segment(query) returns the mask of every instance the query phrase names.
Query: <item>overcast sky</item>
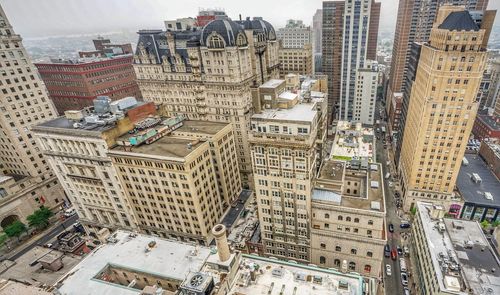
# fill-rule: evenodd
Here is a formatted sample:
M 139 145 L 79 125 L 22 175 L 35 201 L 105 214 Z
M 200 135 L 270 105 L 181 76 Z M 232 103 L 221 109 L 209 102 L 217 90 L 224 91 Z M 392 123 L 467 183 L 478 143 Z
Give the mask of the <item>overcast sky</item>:
M 25 37 L 43 37 L 53 35 L 63 35 L 115 31 L 123 29 L 128 30 L 136 30 L 140 28 L 163 28 L 163 20 L 196 15 L 199 8 L 218 7 L 224 8 L 227 14 L 233 19 L 237 19 L 239 14 L 243 16 L 260 16 L 269 21 L 276 27 L 283 26 L 287 19 L 301 19 L 309 25 L 312 21 L 312 17 L 316 10 L 322 7 L 322 0 L 222 0 L 215 1 L 209 0 L 0 0 L 3 7 L 16 32 Z M 379 30 L 394 29 L 398 0 L 379 0 L 382 4 L 381 25 Z M 490 0 L 490 8 L 500 9 L 500 0 Z

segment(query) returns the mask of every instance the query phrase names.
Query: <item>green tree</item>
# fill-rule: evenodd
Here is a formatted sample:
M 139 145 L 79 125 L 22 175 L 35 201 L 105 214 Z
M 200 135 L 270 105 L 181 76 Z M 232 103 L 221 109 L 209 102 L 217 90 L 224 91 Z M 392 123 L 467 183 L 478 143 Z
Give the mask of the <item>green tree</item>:
M 410 210 L 410 212 L 413 216 L 414 214 L 415 216 L 417 209 L 416 207 L 412 207 Z
M 28 223 L 30 227 L 34 227 L 38 229 L 42 229 L 47 227 L 49 224 L 49 218 L 54 214 L 51 210 L 47 208 L 42 206 L 41 208 L 37 210 L 32 214 L 27 217 Z
M 9 237 L 17 237 L 19 240 L 19 238 L 23 232 L 25 232 L 27 229 L 25 224 L 18 220 L 15 221 L 4 229 L 5 234 Z
M 496 226 L 500 225 L 500 221 L 495 221 L 491 224 L 493 228 L 494 227 L 498 227 Z
M 482 228 L 485 229 L 490 226 L 490 223 L 486 220 L 485 220 L 480 223 Z

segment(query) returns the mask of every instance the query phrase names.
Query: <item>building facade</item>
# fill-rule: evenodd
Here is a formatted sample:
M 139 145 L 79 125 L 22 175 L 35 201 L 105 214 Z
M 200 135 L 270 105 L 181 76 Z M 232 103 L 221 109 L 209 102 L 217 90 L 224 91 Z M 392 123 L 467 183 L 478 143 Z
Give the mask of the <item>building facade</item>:
M 47 160 L 42 154 L 31 130 L 32 126 L 56 117 L 57 113 L 36 70 L 22 43 L 21 35 L 16 34 L 5 13 L 0 5 L 0 62 L 1 66 L 0 75 L 1 94 L 0 105 L 0 225 L 3 229 L 14 221 L 19 220 L 25 221 L 26 217 L 43 205 L 49 208 L 55 207 L 63 202 L 64 194 L 53 172 L 48 165 Z
M 311 88 L 296 92 L 301 86 L 295 85 L 296 93 L 285 90 L 286 84 L 285 80 L 270 80 L 259 87 L 258 91 L 254 94 L 257 104 L 256 112 L 251 119 L 251 129 L 250 140 L 255 181 L 255 190 L 262 241 L 266 255 L 303 262 L 310 262 L 310 234 L 311 194 L 314 180 L 318 167 L 317 159 L 321 159 L 322 144 L 326 136 L 326 94 L 312 90 L 320 84 L 316 81 L 309 81 Z
M 356 79 L 353 106 L 354 112 L 352 120 L 355 122 L 360 122 L 367 125 L 374 125 L 375 121 L 375 104 L 377 92 L 378 80 L 379 76 L 378 63 L 375 61 L 367 60 L 364 68 L 358 69 Z
M 113 100 L 120 99 L 126 97 L 132 97 L 141 98 L 132 64 L 133 57 L 129 54 L 106 57 L 99 57 L 83 58 L 75 60 L 53 60 L 49 63 L 40 63 L 36 64 L 41 76 L 58 111 L 61 114 L 68 110 L 79 110 L 85 107 L 92 105 L 92 101 L 98 96 L 104 95 L 108 96 Z
M 95 49 L 96 50 L 90 51 L 79 51 L 78 53 L 80 58 L 93 57 L 105 57 L 126 54 L 133 54 L 133 50 L 130 43 L 125 43 L 121 44 L 111 43 L 111 39 L 106 39 L 100 36 L 96 39 L 92 39 Z
M 280 70 L 280 75 L 283 79 L 287 74 L 310 75 L 314 74 L 314 63 L 312 51 L 312 48 L 310 44 L 306 44 L 303 48 L 280 48 L 279 52 Z
M 259 18 L 249 19 L 236 22 L 226 19 L 214 20 L 201 30 L 180 32 L 140 31 L 137 50 L 134 59 L 134 66 L 141 92 L 145 100 L 152 101 L 159 106 L 162 113 L 168 116 L 182 115 L 190 119 L 232 123 L 235 129 L 237 156 L 243 183 L 248 187 L 251 183 L 251 164 L 248 140 L 248 125 L 252 112 L 251 87 L 257 86 L 271 78 L 279 78 L 279 46 L 274 29 L 269 23 Z
M 323 53 L 322 52 L 322 33 L 323 17 L 323 13 L 322 9 L 317 9 L 313 17 L 313 27 L 312 25 L 313 33 L 313 51 L 314 55 Z
M 484 113 L 478 113 L 475 119 L 472 131 L 472 133 L 476 139 L 482 140 L 487 138 L 495 140 L 500 140 L 500 116 L 493 115 L 489 115 Z
M 323 1 L 323 28 L 322 35 L 323 41 L 322 72 L 329 76 L 329 105 L 332 115 L 331 121 L 335 118 L 343 120 L 353 120 L 355 111 L 354 104 L 356 89 L 356 82 L 359 69 L 365 68 L 367 60 L 376 60 L 376 51 L 379 19 L 380 15 L 380 4 L 372 0 L 357 0 L 348 2 L 342 1 Z
M 283 28 L 279 28 L 276 32 L 277 38 L 281 41 L 284 48 L 292 48 L 299 49 L 304 48 L 305 44 L 313 45 L 313 32 L 309 26 L 305 26 L 302 20 L 288 20 L 286 26 Z
M 486 60 L 485 43 L 492 24 L 485 21 L 481 27 L 477 25 L 468 11 L 456 6 L 442 6 L 432 29 L 430 41 L 422 46 L 415 80 L 412 86 L 399 165 L 404 199 L 404 209 L 408 210 L 419 200 L 443 204 L 447 209 L 454 201 L 453 191 L 461 162 L 478 107 L 476 96 L 483 73 Z

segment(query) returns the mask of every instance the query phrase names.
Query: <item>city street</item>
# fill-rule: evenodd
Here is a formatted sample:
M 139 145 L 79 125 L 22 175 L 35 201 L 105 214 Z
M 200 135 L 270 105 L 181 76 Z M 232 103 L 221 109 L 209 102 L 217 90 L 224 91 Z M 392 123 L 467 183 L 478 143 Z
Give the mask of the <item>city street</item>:
M 392 249 L 396 249 L 397 245 L 403 247 L 402 238 L 402 233 L 409 232 L 409 229 L 402 229 L 399 227 L 401 220 L 398 215 L 394 193 L 394 187 L 389 187 L 389 182 L 392 181 L 392 177 L 389 179 L 385 179 L 385 175 L 389 172 L 393 175 L 395 171 L 392 171 L 391 165 L 386 165 L 389 160 L 388 155 L 388 150 L 384 149 L 384 145 L 383 141 L 384 137 L 381 133 L 376 141 L 376 157 L 378 162 L 382 164 L 384 175 L 384 185 L 387 216 L 387 228 L 386 228 L 388 244 Z M 390 258 L 384 258 L 383 265 L 383 273 L 385 293 L 388 294 L 403 294 L 403 287 L 401 281 L 399 261 L 400 256 L 398 255 L 397 259 L 393 260 Z M 381 105 L 380 101 L 377 100 L 376 119 L 380 121 L 380 125 L 375 127 L 375 129 L 383 126 L 387 129 L 385 120 L 380 117 L 380 110 L 383 110 L 385 106 Z M 385 266 L 388 264 L 391 266 L 392 270 L 391 276 L 386 276 Z M 394 232 L 392 234 L 388 229 L 389 224 L 393 224 L 394 228 Z M 407 264 L 409 264 L 409 257 L 406 256 Z M 387 148 L 389 148 L 391 144 L 387 144 Z
M 79 217 L 75 214 L 68 218 L 63 222 L 58 225 L 47 232 L 41 237 L 32 241 L 28 241 L 29 245 L 22 245 L 18 248 L 23 248 L 17 252 L 13 253 L 8 253 L 5 258 L 12 261 L 15 260 L 33 248 L 38 245 L 44 245 L 54 238 L 77 221 Z

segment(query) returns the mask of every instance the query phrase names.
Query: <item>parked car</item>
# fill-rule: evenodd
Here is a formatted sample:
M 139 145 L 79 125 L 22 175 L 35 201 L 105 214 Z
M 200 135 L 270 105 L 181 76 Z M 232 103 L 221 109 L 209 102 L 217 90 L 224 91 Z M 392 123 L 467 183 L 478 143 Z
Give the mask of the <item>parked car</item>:
M 70 209 L 65 210 L 64 215 L 66 217 L 70 217 L 76 214 L 76 210 L 74 208 L 70 208 Z
M 403 222 L 400 224 L 400 228 L 404 228 L 402 229 L 406 228 L 410 228 L 410 226 L 411 226 L 409 222 Z
M 409 248 L 406 246 L 404 246 L 403 250 L 405 255 L 409 255 Z
M 394 226 L 391 222 L 391 224 L 389 224 L 389 232 L 393 233 L 394 231 Z
M 402 294 L 406 295 L 410 295 L 411 294 L 409 289 L 406 287 L 404 287 L 403 291 L 405 292 Z
M 397 252 L 395 248 L 393 248 L 393 250 L 391 252 L 391 258 L 392 260 L 396 260 L 397 258 Z
M 403 272 L 402 274 L 401 272 L 401 281 L 403 286 L 407 286 L 408 284 L 408 278 L 407 274 Z
M 405 258 L 401 258 L 399 259 L 400 265 L 400 271 L 403 272 L 407 272 L 407 267 Z
M 403 254 L 403 250 L 402 249 L 398 244 L 397 249 L 398 255 L 402 255 Z
M 388 264 L 386 264 L 386 274 L 387 276 L 391 276 L 392 274 L 392 269 L 390 265 Z
M 384 247 L 384 256 L 387 258 L 391 256 L 391 250 L 389 245 L 387 243 Z

